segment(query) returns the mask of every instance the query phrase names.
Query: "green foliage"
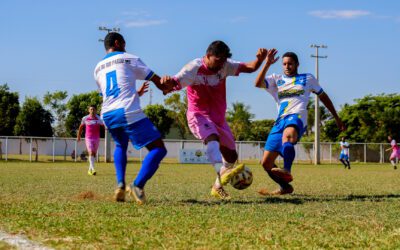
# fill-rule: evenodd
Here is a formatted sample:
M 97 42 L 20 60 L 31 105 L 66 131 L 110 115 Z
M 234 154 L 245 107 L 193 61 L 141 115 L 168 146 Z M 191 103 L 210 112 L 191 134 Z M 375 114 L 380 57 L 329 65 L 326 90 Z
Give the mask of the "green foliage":
M 399 139 L 400 137 L 400 94 L 382 94 L 377 96 L 369 95 L 360 99 L 356 99 L 353 105 L 346 104 L 339 113 L 339 115 L 346 126 L 347 130 L 341 133 L 335 128 L 334 121 L 330 121 L 325 124 L 324 133 L 325 133 L 324 137 L 332 141 L 338 141 L 341 136 L 346 136 L 349 141 L 364 142 L 387 142 L 387 137 L 390 133 L 394 138 Z
M 158 129 L 164 138 L 166 134 L 168 134 L 169 131 L 174 121 L 174 119 L 169 116 L 169 110 L 164 107 L 165 106 L 158 104 L 154 104 L 156 105 L 149 105 L 143 110 L 146 115 L 153 123 Z
M 233 134 L 236 140 L 245 140 L 251 132 L 251 122 L 250 120 L 255 116 L 249 111 L 250 107 L 245 105 L 244 103 L 239 102 L 235 102 L 233 103 L 232 104 L 232 109 L 228 109 L 227 114 L 227 120 L 229 124 Z
M 5 85 L 0 85 L 0 135 L 4 136 L 5 135 L 9 135 L 9 136 L 14 134 L 14 127 L 16 123 L 16 119 L 19 113 L 20 109 L 19 104 L 19 99 L 18 101 L 19 96 L 17 92 L 10 92 L 7 84 L 3 84 Z
M 180 139 L 186 139 L 189 133 L 189 129 L 186 116 L 187 107 L 188 105 L 186 96 L 186 92 L 185 91 L 181 98 L 180 93 L 175 93 L 171 95 L 171 96 L 164 100 L 164 105 L 165 103 L 166 107 L 170 109 L 169 114 L 170 117 L 173 117 L 174 121 L 173 122 L 173 126 L 177 128 L 179 133 Z
M 68 97 L 67 91 L 57 91 L 53 93 L 48 92 L 44 95 L 43 100 L 44 105 L 48 106 L 52 113 L 52 114 L 55 119 L 55 121 L 53 125 L 53 128 L 55 136 L 62 137 L 66 137 L 67 133 L 65 125 L 67 113 L 67 106 L 66 101 L 67 95 Z
M 266 141 L 267 138 L 274 124 L 274 120 L 264 119 L 266 120 L 256 120 L 251 122 L 251 126 L 250 131 L 247 138 L 245 138 L 245 140 L 250 141 Z
M 65 124 L 66 128 L 66 132 L 68 136 L 76 137 L 77 131 L 80 125 L 81 121 L 84 116 L 88 114 L 88 107 L 91 105 L 96 105 L 97 112 L 100 113 L 101 109 L 102 98 L 97 91 L 92 91 L 92 92 L 73 95 L 67 103 L 68 113 Z
M 16 120 L 16 124 L 14 130 L 16 135 L 25 136 L 49 137 L 53 136 L 53 133 L 51 125 L 53 118 L 50 112 L 44 109 L 40 101 L 36 98 L 31 98 L 27 97 L 18 116 Z

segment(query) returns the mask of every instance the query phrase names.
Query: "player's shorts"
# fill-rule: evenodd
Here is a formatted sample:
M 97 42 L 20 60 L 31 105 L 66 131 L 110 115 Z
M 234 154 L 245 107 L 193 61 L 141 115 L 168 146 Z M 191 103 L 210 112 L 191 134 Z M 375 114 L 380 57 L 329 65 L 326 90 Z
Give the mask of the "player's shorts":
M 110 129 L 109 130 L 116 144 L 124 148 L 128 146 L 129 139 L 130 140 L 135 149 L 138 150 L 142 148 L 152 142 L 160 138 L 161 138 L 161 134 L 151 121 L 147 117 L 134 123 L 119 127 Z
M 341 153 L 339 157 L 339 159 L 342 159 L 349 160 L 349 156 L 347 154 Z
M 97 139 L 85 138 L 86 147 L 88 151 L 96 153 L 98 149 L 100 140 L 98 137 Z
M 211 120 L 209 116 L 198 114 L 188 114 L 187 116 L 188 120 L 188 124 L 191 131 L 194 136 L 198 139 L 205 141 L 206 138 L 213 134 L 215 134 L 219 137 L 219 141 L 220 145 L 228 148 L 232 150 L 236 150 L 236 146 L 234 137 L 232 133 L 228 124 L 225 119 L 221 122 L 217 123 Z
M 296 128 L 298 135 L 298 141 L 300 140 L 302 136 L 305 131 L 305 128 L 301 119 L 300 119 L 298 114 L 294 114 L 286 116 L 282 119 L 277 120 L 272 128 L 266 141 L 266 143 L 264 149 L 267 151 L 273 152 L 277 152 L 281 153 L 282 149 L 282 140 L 283 132 L 286 128 L 291 126 Z
M 390 159 L 392 159 L 399 158 L 400 160 L 400 150 L 396 150 L 398 151 L 392 151 L 391 156 L 390 154 Z

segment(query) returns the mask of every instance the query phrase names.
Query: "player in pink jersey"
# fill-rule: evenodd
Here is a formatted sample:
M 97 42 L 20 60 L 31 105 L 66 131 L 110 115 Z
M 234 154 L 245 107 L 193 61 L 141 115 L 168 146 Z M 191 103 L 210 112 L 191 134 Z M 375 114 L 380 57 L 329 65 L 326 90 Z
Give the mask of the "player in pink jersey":
M 77 136 L 77 141 L 79 142 L 81 138 L 81 134 L 84 127 L 85 127 L 85 140 L 86 146 L 89 156 L 89 166 L 88 175 L 96 175 L 96 172 L 94 168 L 94 163 L 100 140 L 100 126 L 104 126 L 104 124 L 100 117 L 96 113 L 96 105 L 91 105 L 88 110 L 90 114 L 83 117 Z
M 229 194 L 224 190 L 223 186 L 227 184 L 233 176 L 243 171 L 245 165 L 241 164 L 235 166 L 238 156 L 236 150 L 234 137 L 225 118 L 225 114 L 227 106 L 226 99 L 226 78 L 229 76 L 236 76 L 242 73 L 251 73 L 257 70 L 266 56 L 267 50 L 262 48 L 258 50 L 255 60 L 247 63 L 243 63 L 231 60 L 231 53 L 229 48 L 223 41 L 214 41 L 209 46 L 204 57 L 195 59 L 182 68 L 180 72 L 173 77 L 165 76 L 162 79 L 162 83 L 168 85 L 175 84 L 175 91 L 187 86 L 188 109 L 187 114 L 188 126 L 195 137 L 203 141 L 207 146 L 207 154 L 210 161 L 215 169 L 218 176 L 215 183 L 212 188 L 211 195 L 224 200 L 230 199 Z
M 390 142 L 391 146 L 391 148 L 389 148 L 385 151 L 389 151 L 392 150 L 392 154 L 390 156 L 390 161 L 392 165 L 395 170 L 397 169 L 396 163 L 400 158 L 400 149 L 398 145 L 397 144 L 396 140 L 395 140 L 390 136 L 388 136 L 388 141 Z

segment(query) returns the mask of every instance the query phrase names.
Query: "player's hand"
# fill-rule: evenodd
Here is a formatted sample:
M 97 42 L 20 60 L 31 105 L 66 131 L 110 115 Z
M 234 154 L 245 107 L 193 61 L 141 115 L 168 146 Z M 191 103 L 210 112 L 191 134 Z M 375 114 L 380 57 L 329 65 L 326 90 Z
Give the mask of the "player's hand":
M 266 59 L 265 59 L 267 64 L 271 65 L 275 63 L 279 60 L 279 56 L 277 57 L 275 57 L 278 52 L 275 48 L 271 49 L 267 51 Z
M 259 48 L 257 52 L 256 56 L 259 62 L 261 62 L 266 58 L 268 50 L 264 48 Z
M 346 130 L 346 128 L 344 124 L 341 120 L 342 119 L 338 119 L 337 118 L 336 123 L 338 127 L 342 132 Z
M 163 86 L 163 94 L 165 95 L 173 91 L 176 84 L 174 79 L 170 76 L 163 76 L 160 81 Z
M 149 86 L 149 82 L 147 81 L 145 81 L 137 92 L 138 93 L 140 97 L 145 93 L 148 92 Z

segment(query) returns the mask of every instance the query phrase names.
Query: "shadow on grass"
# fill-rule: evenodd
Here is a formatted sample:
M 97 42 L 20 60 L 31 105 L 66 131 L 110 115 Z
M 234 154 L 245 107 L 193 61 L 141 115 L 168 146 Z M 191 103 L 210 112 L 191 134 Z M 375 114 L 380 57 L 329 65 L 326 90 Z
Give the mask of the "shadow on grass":
M 193 199 L 183 200 L 180 202 L 184 203 L 195 204 L 207 206 L 210 206 L 222 204 L 244 204 L 242 205 L 251 204 L 277 204 L 279 203 L 300 205 L 309 202 L 327 202 L 366 201 L 380 202 L 384 201 L 388 199 L 400 199 L 400 194 L 374 195 L 357 195 L 335 196 L 320 196 L 302 195 L 298 195 L 293 195 L 283 197 L 273 196 L 264 197 L 264 199 L 258 200 L 247 200 L 217 201 L 197 200 Z

